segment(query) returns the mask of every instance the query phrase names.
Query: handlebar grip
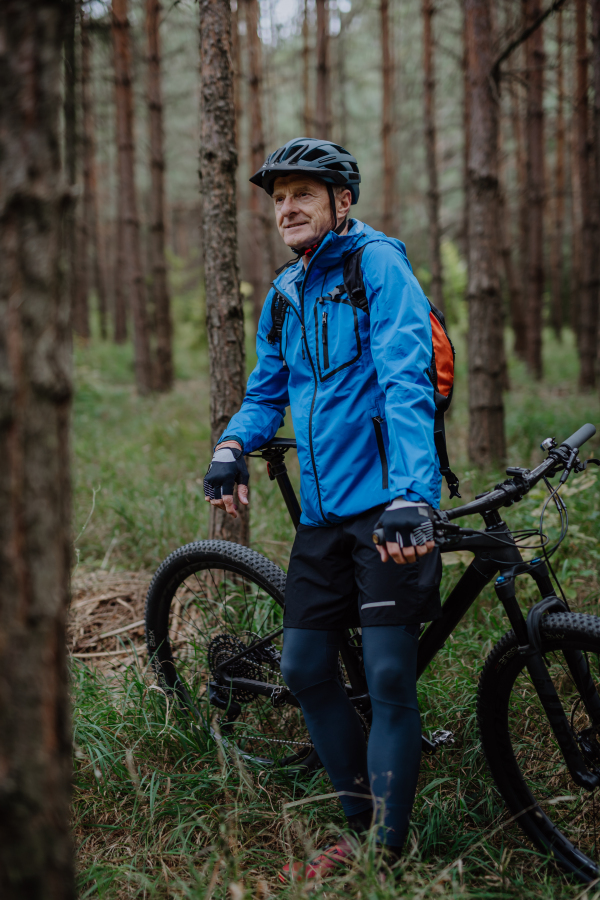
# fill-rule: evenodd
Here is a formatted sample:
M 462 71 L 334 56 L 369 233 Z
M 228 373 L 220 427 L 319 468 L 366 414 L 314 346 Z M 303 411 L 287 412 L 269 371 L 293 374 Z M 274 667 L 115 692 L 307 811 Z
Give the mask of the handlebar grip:
M 382 545 L 386 543 L 384 530 L 381 528 L 374 530 L 372 537 L 373 537 L 373 542 L 378 545 Z
M 580 448 L 583 444 L 596 434 L 596 427 L 589 423 L 584 425 L 568 438 L 562 442 L 561 446 L 568 446 L 571 450 Z

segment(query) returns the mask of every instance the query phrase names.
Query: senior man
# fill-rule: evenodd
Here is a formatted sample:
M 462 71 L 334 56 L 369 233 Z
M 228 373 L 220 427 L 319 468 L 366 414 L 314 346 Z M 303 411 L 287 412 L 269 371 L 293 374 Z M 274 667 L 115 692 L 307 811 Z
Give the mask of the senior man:
M 263 307 L 257 335 L 257 364 L 249 379 L 245 400 L 218 442 L 205 481 L 206 499 L 236 517 L 232 486 L 237 481 L 239 503 L 248 504 L 248 473 L 243 457 L 273 437 L 282 424 L 287 406 L 291 408 L 301 470 L 301 521 L 292 550 L 286 585 L 282 674 L 299 702 L 314 744 L 340 798 L 351 831 L 360 835 L 376 823 L 378 842 L 398 854 L 406 838 L 417 782 L 421 749 L 421 731 L 416 689 L 416 655 L 419 624 L 439 616 L 440 557 L 431 537 L 427 507 L 439 505 L 441 479 L 434 439 L 434 394 L 428 373 L 433 353 L 429 306 L 407 259 L 404 244 L 347 215 L 359 196 L 360 173 L 354 156 L 332 142 L 297 137 L 273 153 L 250 181 L 272 196 L 279 234 L 298 258 L 277 277 Z M 361 722 L 338 678 L 338 657 L 342 630 L 361 625 L 365 669 L 374 714 L 367 746 Z M 280 878 L 311 877 L 325 873 L 352 853 L 352 842 L 344 838 L 303 867 L 298 863 L 286 866 Z M 349 297 L 344 287 L 344 261 L 350 254 L 359 259 L 364 290 L 362 298 Z M 387 540 L 386 546 L 374 546 L 372 532 L 380 522 Z

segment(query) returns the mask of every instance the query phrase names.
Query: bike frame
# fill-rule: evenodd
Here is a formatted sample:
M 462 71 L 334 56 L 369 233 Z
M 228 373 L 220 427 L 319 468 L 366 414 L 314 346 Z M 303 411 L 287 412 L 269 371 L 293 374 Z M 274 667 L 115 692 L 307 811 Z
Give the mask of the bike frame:
M 424 630 L 419 639 L 417 662 L 417 678 L 422 675 L 487 584 L 497 575 L 495 588 L 514 632 L 521 653 L 573 780 L 581 787 L 591 791 L 600 784 L 600 778 L 588 769 L 569 724 L 547 669 L 539 644 L 539 624 L 543 612 L 566 608 L 556 595 L 545 562 L 540 558 L 525 562 L 507 526 L 495 508 L 487 510 L 483 500 L 480 511 L 486 525 L 485 532 L 456 536 L 440 547 L 441 553 L 467 550 L 474 553 L 473 559 L 443 604 L 441 616 Z M 299 525 L 301 508 L 287 472 L 284 453 L 297 447 L 295 439 L 275 438 L 253 455 L 266 460 L 270 479 L 276 480 L 295 528 Z M 591 678 L 587 661 L 580 651 L 565 651 L 565 658 L 588 713 L 596 727 L 600 727 L 600 699 Z M 366 682 L 348 630 L 342 645 L 341 655 L 351 683 L 350 700 L 368 716 L 370 705 Z M 245 679 L 231 678 L 223 668 L 281 633 L 280 629 L 223 664 L 219 673 L 224 682 L 232 688 L 238 687 L 268 696 L 273 696 L 273 686 Z M 524 616 L 516 598 L 515 579 L 519 574 L 528 574 L 535 579 L 542 600 Z M 289 691 L 284 698 L 279 688 L 278 702 L 298 703 Z M 435 753 L 436 746 L 423 737 L 424 750 Z M 458 510 L 449 510 L 448 519 L 457 517 Z

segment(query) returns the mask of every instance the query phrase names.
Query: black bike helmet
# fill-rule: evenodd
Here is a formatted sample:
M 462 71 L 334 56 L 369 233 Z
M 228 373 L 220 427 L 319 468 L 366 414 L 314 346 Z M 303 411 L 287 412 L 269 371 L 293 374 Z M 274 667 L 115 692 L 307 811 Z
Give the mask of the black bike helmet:
M 269 195 L 273 194 L 274 182 L 277 177 L 302 173 L 317 177 L 329 185 L 339 185 L 347 187 L 352 195 L 352 204 L 357 204 L 359 197 L 359 185 L 361 178 L 356 159 L 341 146 L 328 141 L 300 137 L 289 141 L 270 155 L 262 166 L 250 179 L 252 183 L 264 189 Z

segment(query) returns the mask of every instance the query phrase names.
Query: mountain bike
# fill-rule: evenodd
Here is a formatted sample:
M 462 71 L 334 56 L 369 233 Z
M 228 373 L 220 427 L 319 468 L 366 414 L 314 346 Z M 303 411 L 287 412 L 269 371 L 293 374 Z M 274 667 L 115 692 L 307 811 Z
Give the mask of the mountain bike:
M 443 604 L 441 617 L 421 629 L 418 651 L 418 677 L 422 675 L 486 585 L 492 580 L 511 627 L 486 658 L 477 690 L 477 723 L 488 768 L 506 805 L 532 843 L 585 883 L 599 877 L 600 769 L 600 618 L 570 612 L 565 596 L 556 594 L 550 558 L 565 537 L 568 526 L 567 508 L 558 491 L 569 477 L 599 460 L 580 460 L 579 448 L 596 433 L 593 425 L 585 425 L 559 446 L 553 437 L 541 443 L 547 458 L 533 470 L 516 466 L 506 469 L 507 479 L 465 505 L 433 513 L 435 538 L 442 552 L 467 550 L 473 553 L 472 561 Z M 283 681 L 280 670 L 285 572 L 261 554 L 230 542 L 206 540 L 187 545 L 173 552 L 158 569 L 149 588 L 146 606 L 146 640 L 159 684 L 174 697 L 200 727 L 208 729 L 225 748 L 234 749 L 254 764 L 309 771 L 321 766 L 296 700 Z M 367 731 L 371 710 L 361 651 L 361 629 L 346 630 L 339 661 L 339 676 Z M 277 481 L 293 523 L 297 528 L 301 510 L 285 466 L 285 454 L 296 446 L 293 439 L 275 438 L 254 454 L 267 462 L 269 478 Z M 497 511 L 520 501 L 541 481 L 549 489 L 537 530 L 511 531 Z M 516 598 L 516 578 L 532 577 L 541 599 L 524 614 Z M 543 531 L 544 513 L 551 502 L 559 513 L 560 535 L 552 547 Z M 422 738 L 424 751 L 431 754 L 452 735 L 445 731 Z M 483 518 L 484 530 L 458 526 L 455 520 L 476 514 Z M 527 562 L 521 553 L 534 537 L 540 553 Z M 383 532 L 375 531 L 374 542 L 383 541 Z M 549 481 L 560 475 L 556 487 Z

